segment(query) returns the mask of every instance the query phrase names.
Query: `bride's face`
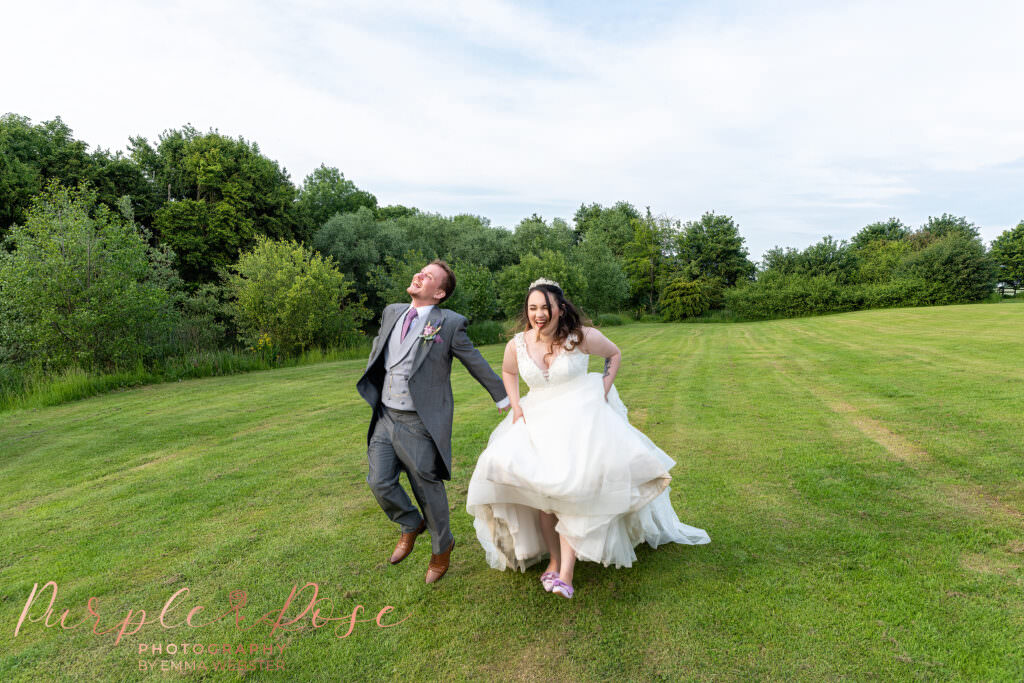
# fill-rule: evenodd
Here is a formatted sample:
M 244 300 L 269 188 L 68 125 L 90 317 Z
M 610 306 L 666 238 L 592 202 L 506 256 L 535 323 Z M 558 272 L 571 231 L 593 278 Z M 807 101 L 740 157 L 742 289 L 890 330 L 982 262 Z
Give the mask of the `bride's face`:
M 557 328 L 560 312 L 557 305 L 553 305 L 554 297 L 541 290 L 536 290 L 530 293 L 527 303 L 527 314 L 530 326 L 545 334 L 553 333 Z

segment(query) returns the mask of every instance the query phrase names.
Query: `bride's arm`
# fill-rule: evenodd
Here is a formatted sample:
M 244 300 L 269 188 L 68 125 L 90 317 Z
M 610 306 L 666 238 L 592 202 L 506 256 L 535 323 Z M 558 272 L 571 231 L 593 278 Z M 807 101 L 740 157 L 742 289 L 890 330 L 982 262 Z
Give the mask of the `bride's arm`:
M 584 327 L 584 338 L 579 348 L 584 353 L 605 357 L 605 364 L 603 380 L 606 399 L 612 386 L 621 362 L 621 353 L 617 346 L 595 328 L 589 327 Z
M 505 389 L 510 402 L 514 423 L 524 415 L 519 404 L 519 383 L 517 359 L 517 353 L 515 344 L 515 340 L 510 340 L 507 344 L 504 354 L 502 366 L 502 378 Z

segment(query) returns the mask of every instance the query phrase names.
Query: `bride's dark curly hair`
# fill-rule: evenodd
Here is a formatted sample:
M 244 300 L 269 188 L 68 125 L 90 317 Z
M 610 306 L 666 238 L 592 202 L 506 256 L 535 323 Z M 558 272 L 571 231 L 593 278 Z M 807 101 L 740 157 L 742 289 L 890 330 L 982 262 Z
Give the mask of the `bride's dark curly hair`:
M 560 287 L 551 284 L 541 283 L 529 288 L 519 318 L 519 324 L 524 331 L 531 328 L 528 315 L 529 297 L 535 291 L 541 291 L 552 309 L 556 307 L 560 310 L 559 320 L 548 351 L 545 355 L 545 360 L 554 353 L 555 345 L 562 345 L 571 351 L 583 338 L 583 326 L 592 322 L 578 310 L 564 295 Z

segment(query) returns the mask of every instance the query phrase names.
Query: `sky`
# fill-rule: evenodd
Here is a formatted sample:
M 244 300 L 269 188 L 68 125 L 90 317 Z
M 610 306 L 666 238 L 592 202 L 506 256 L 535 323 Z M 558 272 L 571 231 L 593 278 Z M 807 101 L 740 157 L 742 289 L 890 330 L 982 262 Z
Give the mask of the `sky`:
M 335 167 L 384 205 L 400 204 L 446 215 L 471 213 L 510 228 L 533 213 L 570 220 L 580 204 L 625 202 L 686 222 L 708 211 L 733 216 L 754 259 L 773 246 L 803 248 L 827 235 L 848 239 L 865 225 L 894 215 L 913 227 L 945 212 L 969 218 L 989 241 L 1024 218 L 1024 54 L 1020 47 L 1024 1 L 847 1 L 511 2 L 488 0 L 338 2 L 184 1 L 94 3 L 4 0 L 0 108 L 41 122 L 59 116 L 90 146 L 125 150 L 130 135 L 156 141 L 162 131 L 188 124 L 257 142 L 262 152 L 286 168 L 297 185 L 320 163 Z

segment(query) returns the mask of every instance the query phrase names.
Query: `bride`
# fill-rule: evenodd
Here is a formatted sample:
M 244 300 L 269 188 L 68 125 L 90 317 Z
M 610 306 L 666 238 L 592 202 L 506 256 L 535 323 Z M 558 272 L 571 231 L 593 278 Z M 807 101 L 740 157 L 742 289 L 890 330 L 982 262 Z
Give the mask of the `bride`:
M 621 360 L 620 350 L 597 329 L 583 325 L 578 310 L 565 298 L 558 283 L 541 278 L 530 285 L 520 322 L 527 328 L 512 339 L 505 349 L 502 376 L 513 410 L 493 431 L 472 475 L 466 504 L 490 567 L 503 570 L 511 566 L 522 571 L 548 554 L 548 564 L 540 579 L 545 589 L 571 599 L 573 573 L 576 559 L 630 567 L 636 558 L 633 548 L 644 540 L 653 547 L 669 542 L 700 544 L 711 542 L 705 531 L 681 523 L 670 504 L 668 487 L 673 460 L 627 421 L 627 412 L 613 384 Z M 604 374 L 586 373 L 590 354 L 606 358 Z M 519 375 L 531 389 L 526 397 L 519 398 Z

